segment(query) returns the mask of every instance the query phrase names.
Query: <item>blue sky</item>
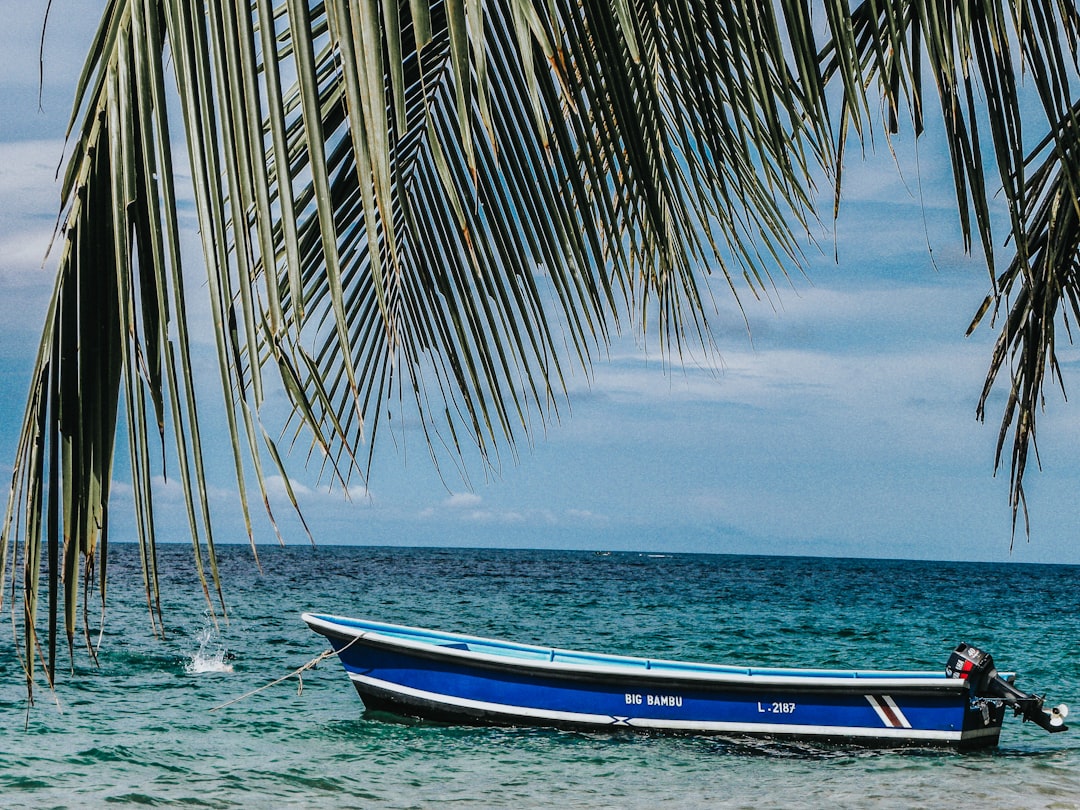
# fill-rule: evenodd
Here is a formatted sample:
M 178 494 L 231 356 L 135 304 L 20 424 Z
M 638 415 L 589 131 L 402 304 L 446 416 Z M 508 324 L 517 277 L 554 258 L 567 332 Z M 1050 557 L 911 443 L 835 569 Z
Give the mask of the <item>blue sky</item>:
M 749 335 L 729 293 L 717 284 L 716 355 L 671 365 L 632 335 L 620 337 L 588 381 L 580 371 L 570 379 L 570 409 L 513 460 L 507 453 L 497 475 L 473 466 L 469 488 L 448 468 L 440 481 L 421 445 L 411 438 L 404 452 L 388 440 L 379 448 L 369 490 L 356 486 L 351 502 L 320 487 L 297 456 L 290 465 L 317 542 L 659 550 L 1080 563 L 1080 525 L 1070 504 L 1080 485 L 1080 433 L 1074 412 L 1053 389 L 1040 425 L 1042 472 L 1032 467 L 1027 484 L 1033 526 L 1029 542 L 1021 533 L 1011 553 L 1007 471 L 993 476 L 993 454 L 1002 395 L 996 394 L 985 425 L 974 414 L 994 335 L 985 326 L 969 339 L 963 333 L 989 286 L 983 261 L 963 255 L 946 158 L 939 138 L 920 143 L 917 158 L 909 137 L 895 143 L 902 177 L 883 141 L 864 159 L 850 149 L 843 206 L 834 234 L 840 263 L 834 263 L 832 222 L 816 235 L 822 252 L 808 245 L 808 275 L 779 280 L 770 301 L 745 296 Z M 85 0 L 55 1 L 46 41 L 43 98 L 39 111 L 37 50 L 45 0 L 33 0 L 6 17 L 0 38 L 0 474 L 8 479 L 30 370 L 52 280 L 53 262 L 42 263 L 60 200 L 54 176 L 77 71 L 102 4 Z M 227 455 L 213 458 L 213 503 L 220 541 L 243 541 Z M 163 537 L 187 542 L 173 487 L 162 486 Z M 276 511 L 288 542 L 308 542 L 282 500 Z M 276 542 L 256 504 L 256 531 L 260 542 Z M 1063 346 L 1067 385 L 1076 351 Z M 201 343 L 201 362 L 212 363 L 210 343 Z M 126 482 L 120 480 L 117 511 L 125 504 Z

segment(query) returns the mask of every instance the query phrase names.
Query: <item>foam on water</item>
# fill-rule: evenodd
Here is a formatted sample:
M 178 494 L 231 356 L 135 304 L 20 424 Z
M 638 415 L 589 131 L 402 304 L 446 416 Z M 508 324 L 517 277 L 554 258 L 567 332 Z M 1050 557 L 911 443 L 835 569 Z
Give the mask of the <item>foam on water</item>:
M 218 673 L 233 673 L 234 669 L 230 661 L 231 657 L 226 648 L 220 645 L 218 632 L 214 626 L 206 626 L 195 636 L 199 642 L 199 649 L 189 657 L 184 666 L 185 672 L 189 674 Z

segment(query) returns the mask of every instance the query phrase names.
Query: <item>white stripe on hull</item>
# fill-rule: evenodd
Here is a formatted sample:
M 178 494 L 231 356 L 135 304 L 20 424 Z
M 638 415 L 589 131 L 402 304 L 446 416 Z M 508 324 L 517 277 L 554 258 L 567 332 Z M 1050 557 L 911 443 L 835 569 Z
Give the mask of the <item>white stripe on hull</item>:
M 617 717 L 609 715 L 562 711 L 510 705 L 450 696 L 417 689 L 361 674 L 349 672 L 349 677 L 355 682 L 386 692 L 425 701 L 432 704 L 513 718 L 528 718 L 552 722 L 605 727 L 615 726 L 662 730 L 796 735 L 803 736 L 865 738 L 945 742 L 959 742 L 997 734 L 1000 729 L 993 727 L 966 732 L 913 729 L 910 724 L 906 727 L 867 728 L 863 727 L 681 720 Z
M 911 729 L 912 726 L 892 697 L 888 695 L 864 695 L 885 726 L 889 728 L 896 728 Z

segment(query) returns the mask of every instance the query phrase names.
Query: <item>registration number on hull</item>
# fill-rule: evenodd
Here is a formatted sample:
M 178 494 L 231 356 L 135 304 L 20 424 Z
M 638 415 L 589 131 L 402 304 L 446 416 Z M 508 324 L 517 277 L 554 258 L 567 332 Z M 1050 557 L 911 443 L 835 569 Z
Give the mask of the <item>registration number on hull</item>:
M 767 703 L 757 702 L 757 708 L 759 713 L 779 714 L 789 714 L 794 713 L 797 704 L 793 702 L 775 702 Z

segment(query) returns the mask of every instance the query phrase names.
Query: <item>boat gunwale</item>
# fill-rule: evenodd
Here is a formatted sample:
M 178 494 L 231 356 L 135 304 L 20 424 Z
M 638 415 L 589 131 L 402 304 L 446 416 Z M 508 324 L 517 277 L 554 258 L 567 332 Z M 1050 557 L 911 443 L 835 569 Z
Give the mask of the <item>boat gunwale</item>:
M 899 692 L 968 692 L 968 681 L 932 671 L 830 670 L 805 670 L 794 668 L 757 668 L 587 652 L 514 642 L 403 625 L 322 614 L 303 613 L 302 618 L 315 632 L 345 640 L 362 640 L 366 645 L 407 652 L 427 658 L 449 660 L 490 669 L 537 673 L 579 679 L 618 678 L 621 683 L 660 682 L 667 684 L 687 683 L 699 687 L 711 685 L 734 688 L 757 688 L 765 686 L 801 690 L 819 690 L 856 689 L 863 692 L 878 689 Z M 454 643 L 470 643 L 551 656 L 552 660 L 520 658 L 509 654 L 498 654 L 445 646 Z M 560 654 L 565 656 L 594 657 L 611 663 L 586 664 L 556 660 Z M 431 641 L 414 640 L 395 636 L 393 632 L 428 637 Z M 371 627 L 392 631 L 387 634 Z

